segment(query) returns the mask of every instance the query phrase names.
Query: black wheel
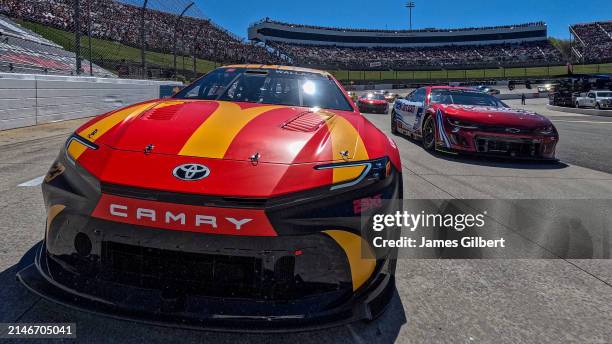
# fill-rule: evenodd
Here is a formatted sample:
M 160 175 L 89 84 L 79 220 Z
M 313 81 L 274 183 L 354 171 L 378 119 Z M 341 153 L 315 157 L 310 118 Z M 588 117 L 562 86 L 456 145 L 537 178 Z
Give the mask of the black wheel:
M 595 108 L 598 110 L 602 109 L 600 108 L 600 104 L 598 103 L 597 102 Z
M 397 122 L 395 118 L 395 114 L 396 113 L 392 112 L 390 118 L 391 116 L 391 130 L 392 134 L 397 135 L 398 135 L 397 126 Z
M 429 151 L 435 151 L 435 139 L 436 131 L 435 122 L 432 116 L 428 116 L 425 120 L 422 129 L 422 143 L 424 148 Z
M 575 107 L 576 108 L 580 108 L 580 106 L 578 102 L 576 102 Z

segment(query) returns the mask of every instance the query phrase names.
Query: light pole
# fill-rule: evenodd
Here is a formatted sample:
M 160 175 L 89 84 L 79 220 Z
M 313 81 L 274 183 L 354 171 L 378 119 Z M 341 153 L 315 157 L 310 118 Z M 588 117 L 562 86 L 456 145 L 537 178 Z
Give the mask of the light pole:
M 409 13 L 410 23 L 409 29 L 412 30 L 412 11 L 416 6 L 416 4 L 412 1 L 410 1 L 406 3 L 405 7 L 409 9 Z

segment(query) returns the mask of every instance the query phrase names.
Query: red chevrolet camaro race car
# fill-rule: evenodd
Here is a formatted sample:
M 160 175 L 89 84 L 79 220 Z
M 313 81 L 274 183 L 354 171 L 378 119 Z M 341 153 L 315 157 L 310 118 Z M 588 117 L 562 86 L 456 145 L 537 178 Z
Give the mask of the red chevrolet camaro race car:
M 419 87 L 406 97 L 395 102 L 391 118 L 391 129 L 393 133 L 401 133 L 421 140 L 425 149 L 459 153 L 469 153 L 520 158 L 545 159 L 555 159 L 555 150 L 559 137 L 556 129 L 549 119 L 536 113 L 524 110 L 512 109 L 493 96 L 473 89 L 443 86 Z
M 248 331 L 272 331 L 326 327 L 360 319 L 371 320 L 382 312 L 393 296 L 396 249 L 373 253 L 360 215 L 368 208 L 386 209 L 386 201 L 402 198 L 401 162 L 394 142 L 361 115 L 338 82 L 327 72 L 282 66 L 236 65 L 215 69 L 169 99 L 144 102 L 101 115 L 78 128 L 68 141 L 44 179 L 43 191 L 47 212 L 45 237 L 32 264 L 17 274 L 20 280 L 36 294 L 67 305 L 112 316 L 185 327 Z
M 358 107 L 361 112 L 372 113 L 387 113 L 389 108 L 389 104 L 384 94 L 378 93 L 368 93 L 363 95 L 358 98 L 357 103 Z

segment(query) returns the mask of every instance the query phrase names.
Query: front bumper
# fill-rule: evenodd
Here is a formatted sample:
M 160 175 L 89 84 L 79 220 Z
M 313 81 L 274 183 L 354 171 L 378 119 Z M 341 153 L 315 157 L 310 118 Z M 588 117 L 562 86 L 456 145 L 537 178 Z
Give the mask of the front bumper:
M 61 266 L 59 262 L 48 255 L 44 241 L 38 246 L 35 260 L 17 274 L 19 280 L 32 292 L 51 301 L 73 308 L 115 318 L 172 327 L 237 332 L 273 332 L 304 331 L 338 326 L 360 320 L 372 320 L 382 313 L 391 300 L 395 289 L 393 276 L 387 264 L 367 289 L 354 295 L 349 288 L 332 288 L 331 283 L 325 292 L 308 295 L 295 299 L 276 300 L 252 299 L 241 297 L 206 296 L 187 292 L 183 289 L 153 288 L 144 284 L 154 279 L 139 278 L 132 276 L 114 277 L 121 280 L 112 280 L 112 276 L 102 277 L 86 276 Z
M 556 145 L 558 141 L 558 136 L 548 136 L 528 134 L 527 133 L 511 134 L 474 130 L 466 130 L 462 129 L 454 131 L 444 129 L 446 137 L 440 138 L 437 142 L 438 149 L 460 153 L 497 157 L 524 159 L 555 160 Z
M 176 327 L 229 331 L 269 332 L 298 331 L 329 327 L 360 320 L 371 320 L 381 314 L 390 301 L 394 291 L 395 250 L 365 261 L 354 254 L 364 236 L 360 234 L 361 218 L 352 211 L 355 199 L 375 195 L 385 198 L 401 198 L 401 175 L 396 171 L 382 183 L 321 198 L 317 193 L 308 192 L 296 198 L 269 199 L 266 203 L 224 199 L 220 207 L 264 208 L 278 236 L 253 236 L 223 235 L 163 229 L 118 222 L 91 216 L 102 194 L 151 200 L 164 205 L 170 195 L 175 202 L 194 203 L 202 200 L 177 194 L 171 195 L 139 189 L 101 185 L 77 165 L 71 166 L 64 160 L 60 159 L 68 167 L 60 171 L 52 167 L 54 177 L 42 184 L 48 211 L 45 239 L 38 249 L 35 261 L 18 273 L 19 280 L 34 293 L 64 305 L 113 317 Z M 350 249 L 342 241 L 348 239 L 360 242 Z M 215 204 L 220 200 L 206 199 Z

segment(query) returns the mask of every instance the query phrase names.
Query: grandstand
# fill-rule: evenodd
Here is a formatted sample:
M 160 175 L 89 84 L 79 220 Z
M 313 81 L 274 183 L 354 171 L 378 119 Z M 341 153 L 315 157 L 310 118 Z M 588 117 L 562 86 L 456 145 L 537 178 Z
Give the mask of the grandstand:
M 6 72 L 27 73 L 37 73 L 67 75 L 75 73 L 76 69 L 76 61 L 75 54 L 65 50 L 60 46 L 24 28 L 0 14 L 0 71 Z M 92 63 L 93 75 L 100 76 L 111 77 L 115 75 Z M 89 64 L 86 60 L 82 67 L 84 73 L 90 74 Z
M 496 68 L 502 66 L 532 66 L 562 63 L 562 55 L 548 40 L 546 23 L 540 22 L 491 27 L 450 29 L 394 30 L 382 30 L 335 28 L 285 23 L 271 20 L 267 18 L 249 26 L 249 39 L 267 44 L 289 58 L 294 64 L 329 69 L 360 69 L 389 70 L 459 68 Z
M 145 44 L 147 50 L 156 52 L 171 53 L 177 48 L 179 55 L 193 56 L 223 63 L 235 63 L 254 62 L 269 63 L 277 61 L 277 57 L 261 46 L 245 43 L 241 39 L 218 26 L 209 19 L 199 17 L 197 10 L 193 17 L 188 13 L 178 21 L 178 14 L 163 11 L 149 7 L 143 12 L 141 6 L 113 0 L 92 0 L 87 2 L 82 1 L 81 8 L 84 13 L 80 27 L 83 35 L 87 35 L 87 21 L 91 18 L 91 36 L 120 43 L 132 47 L 141 47 L 140 31 L 142 14 L 144 12 Z M 73 0 L 5 0 L 0 3 L 0 11 L 10 17 L 37 23 L 70 32 L 75 30 Z M 101 56 L 100 61 L 107 59 L 112 60 L 113 56 Z M 161 3 L 161 7 L 168 8 L 169 4 Z M 131 1 L 139 4 L 143 1 Z
M 569 30 L 572 38 L 572 53 L 579 62 L 586 63 L 595 63 L 608 62 L 612 61 L 612 21 L 607 21 L 603 22 L 595 22 L 571 25 Z

